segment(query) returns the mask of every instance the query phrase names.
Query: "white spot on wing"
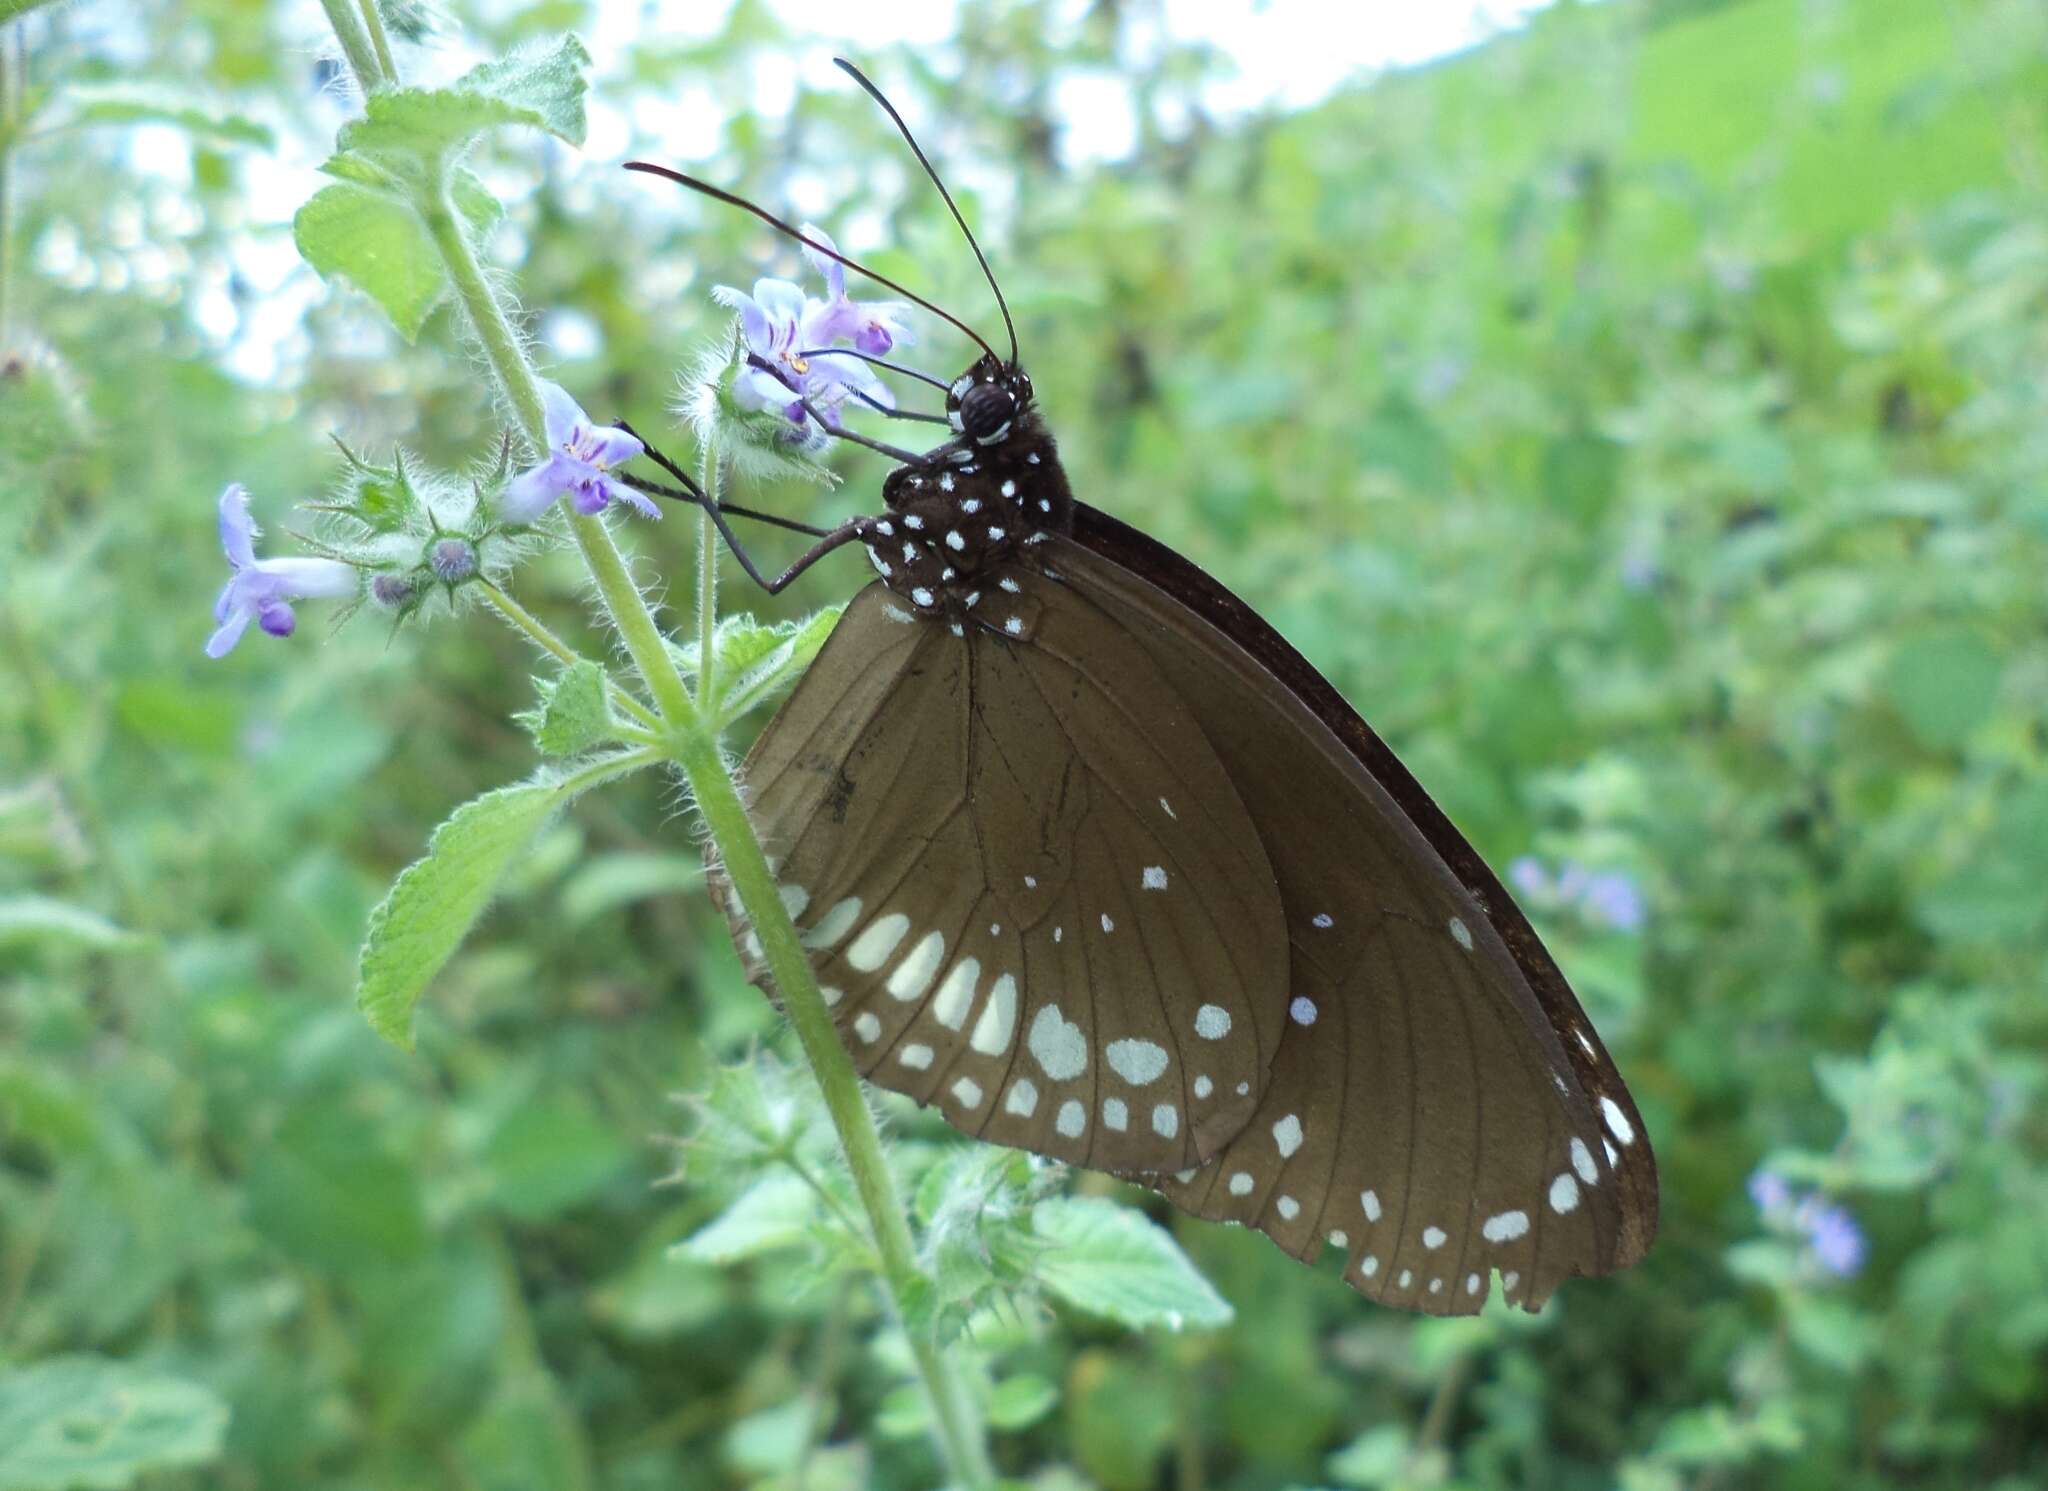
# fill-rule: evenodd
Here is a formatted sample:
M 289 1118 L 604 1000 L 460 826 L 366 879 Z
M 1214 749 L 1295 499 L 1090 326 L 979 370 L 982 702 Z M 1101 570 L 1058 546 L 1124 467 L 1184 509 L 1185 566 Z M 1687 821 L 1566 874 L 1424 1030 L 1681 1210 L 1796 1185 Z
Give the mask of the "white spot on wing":
M 1283 1220 L 1292 1221 L 1299 1215 L 1300 1209 L 1298 1201 L 1293 1196 L 1281 1195 L 1275 1202 L 1276 1209 Z
M 1567 1172 L 1556 1175 L 1551 1183 L 1548 1193 L 1549 1204 L 1558 1214 L 1568 1214 L 1576 1208 L 1579 1200 L 1578 1187 L 1572 1175 Z
M 935 929 L 918 941 L 889 977 L 886 986 L 888 993 L 897 1000 L 907 1002 L 920 998 L 928 988 L 943 962 L 944 952 L 944 935 Z
M 1168 800 L 1161 796 L 1158 800 L 1162 809 L 1170 819 L 1177 821 L 1177 815 Z
M 1312 924 L 1319 929 L 1327 929 L 1334 925 L 1333 918 L 1327 913 L 1318 913 L 1312 919 Z
M 1012 1042 L 1017 1008 L 1017 986 L 1013 975 L 1006 973 L 996 979 L 970 1037 L 970 1048 L 983 1054 L 998 1055 L 1007 1050 Z
M 1283 1158 L 1291 1157 L 1300 1147 L 1303 1141 L 1302 1125 L 1297 1115 L 1288 1114 L 1273 1124 L 1273 1133 L 1279 1152 Z
M 1100 919 L 1101 930 L 1106 934 L 1114 932 L 1114 922 L 1107 912 L 1101 914 Z
M 1510 1241 L 1527 1234 L 1529 1227 L 1529 1219 L 1525 1211 L 1517 1209 L 1500 1213 L 1486 1219 L 1481 1228 L 1483 1239 L 1496 1243 Z
M 953 1083 L 951 1090 L 962 1106 L 969 1108 L 979 1107 L 983 1094 L 980 1085 L 972 1077 L 962 1076 Z
M 972 1004 L 979 978 L 980 966 L 977 957 L 968 956 L 958 960 L 941 985 L 932 1003 L 931 1011 L 937 1022 L 951 1030 L 960 1029 Z
M 1143 1086 L 1157 1079 L 1164 1071 L 1168 1063 L 1168 1054 L 1164 1048 L 1153 1042 L 1142 1039 L 1126 1039 L 1109 1042 L 1105 1049 L 1105 1057 L 1111 1068 L 1129 1084 Z
M 1296 996 L 1290 1004 L 1290 1015 L 1296 1023 L 1305 1027 L 1313 1025 L 1317 1017 L 1317 1008 L 1314 1002 L 1306 996 Z
M 1102 1119 L 1106 1128 L 1118 1132 L 1125 1132 L 1128 1124 L 1128 1108 L 1123 1100 L 1113 1097 L 1104 1100 L 1102 1106 Z
M 1361 1193 L 1361 1202 L 1364 1213 L 1369 1222 L 1378 1223 L 1382 1214 L 1381 1203 L 1374 1190 L 1368 1189 Z
M 854 1019 L 854 1029 L 859 1038 L 866 1043 L 872 1043 L 879 1037 L 881 1030 L 880 1020 L 871 1012 L 863 1012 Z
M 1599 1178 L 1598 1165 L 1586 1144 L 1580 1138 L 1573 1137 L 1569 1144 L 1572 1166 L 1577 1172 L 1580 1179 L 1589 1185 L 1596 1185 Z
M 1631 1144 L 1635 1138 L 1635 1130 L 1624 1110 L 1610 1097 L 1603 1095 L 1599 1101 L 1605 1123 L 1612 1134 L 1624 1146 Z
M 1199 1099 L 1207 1099 L 1213 1090 L 1213 1084 L 1211 1078 L 1204 1073 L 1196 1077 L 1193 1086 L 1194 1096 Z
M 1425 1248 L 1429 1250 L 1434 1250 L 1440 1247 L 1447 1239 L 1447 1235 L 1441 1228 L 1430 1226 L 1425 1228 L 1422 1234 L 1422 1241 Z
M 1038 1095 L 1035 1084 L 1028 1078 L 1020 1078 L 1013 1082 L 1004 1101 L 1004 1112 L 1028 1119 L 1035 1111 Z
M 1162 866 L 1149 866 L 1143 870 L 1141 880 L 1142 889 L 1162 891 L 1168 888 L 1168 875 Z
M 1197 1035 L 1206 1040 L 1221 1040 L 1229 1034 L 1232 1024 L 1230 1013 L 1220 1005 L 1204 1004 L 1197 1011 L 1194 1026 Z
M 918 1070 L 925 1070 L 931 1066 L 935 1053 L 930 1045 L 919 1043 L 912 1043 L 901 1048 L 898 1054 L 898 1060 L 902 1065 Z
M 1379 1268 L 1379 1261 L 1375 1255 L 1365 1255 L 1360 1264 L 1360 1272 L 1362 1276 L 1369 1278 L 1375 1276 Z
M 1027 1038 L 1028 1048 L 1048 1077 L 1056 1081 L 1070 1080 L 1080 1075 L 1087 1066 L 1087 1042 L 1080 1025 L 1064 1020 L 1056 1005 L 1047 1005 L 1038 1011 L 1030 1027 Z
M 1235 1196 L 1244 1196 L 1249 1194 L 1254 1187 L 1253 1177 L 1247 1172 L 1239 1171 L 1232 1174 L 1228 1181 L 1228 1191 Z
M 1462 919 L 1454 916 L 1449 921 L 1450 934 L 1463 950 L 1471 951 L 1474 946 L 1472 935 Z
M 880 968 L 908 932 L 910 925 L 909 918 L 901 913 L 890 913 L 873 921 L 848 948 L 844 957 L 850 965 L 864 972 L 873 972 Z
M 1063 1103 L 1056 1116 L 1055 1127 L 1060 1134 L 1069 1138 L 1077 1138 L 1085 1131 L 1086 1117 L 1085 1110 L 1079 1101 L 1071 1099 Z
M 849 895 L 818 918 L 817 923 L 798 940 L 810 948 L 829 948 L 854 929 L 854 922 L 860 921 L 860 896 Z
M 1174 1138 L 1178 1130 L 1178 1110 L 1173 1104 L 1159 1104 L 1154 1107 L 1152 1115 L 1152 1127 L 1157 1134 L 1165 1138 Z
M 788 914 L 792 919 L 800 917 L 811 901 L 809 893 L 802 885 L 786 884 L 779 887 L 779 896 Z

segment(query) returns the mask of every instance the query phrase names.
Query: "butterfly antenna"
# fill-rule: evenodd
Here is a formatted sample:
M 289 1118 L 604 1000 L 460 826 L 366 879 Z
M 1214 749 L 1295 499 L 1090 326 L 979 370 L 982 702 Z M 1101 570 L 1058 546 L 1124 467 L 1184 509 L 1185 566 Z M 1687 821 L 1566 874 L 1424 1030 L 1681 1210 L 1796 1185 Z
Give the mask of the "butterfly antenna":
M 834 58 L 835 64 L 855 80 L 889 116 L 947 205 L 971 248 L 998 303 L 1007 331 L 1011 348 L 1010 362 L 1014 365 L 1018 356 L 1018 339 L 1009 308 L 988 261 L 948 189 L 896 108 L 879 89 L 855 64 L 844 58 Z
M 718 187 L 668 167 L 645 161 L 625 162 L 625 169 L 658 176 L 751 214 L 802 245 L 891 290 L 956 327 L 993 357 L 998 355 L 988 342 L 963 321 L 893 280 L 840 253 L 754 203 Z

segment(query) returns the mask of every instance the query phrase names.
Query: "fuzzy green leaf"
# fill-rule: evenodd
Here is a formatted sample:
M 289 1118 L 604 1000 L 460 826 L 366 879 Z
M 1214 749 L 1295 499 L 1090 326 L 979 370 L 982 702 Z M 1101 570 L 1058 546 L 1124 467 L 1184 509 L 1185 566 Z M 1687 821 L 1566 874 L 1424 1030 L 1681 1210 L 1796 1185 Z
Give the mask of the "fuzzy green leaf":
M 712 1264 L 726 1264 L 805 1241 L 819 1218 L 817 1197 L 800 1177 L 787 1171 L 771 1172 L 739 1196 L 719 1217 L 670 1250 L 670 1256 Z
M 992 1427 L 1008 1431 L 1021 1430 L 1043 1418 L 1058 1402 L 1058 1389 L 1053 1383 L 1040 1376 L 1026 1374 L 1006 1379 L 994 1388 L 987 1403 L 987 1418 Z
M 421 220 L 405 200 L 347 181 L 325 187 L 302 206 L 294 219 L 294 239 L 301 256 L 325 278 L 342 276 L 379 303 L 405 340 L 412 341 L 448 286 L 441 256 Z
M 221 143 L 249 145 L 266 149 L 274 142 L 268 127 L 225 109 L 220 102 L 205 95 L 160 84 L 120 83 L 78 83 L 67 86 L 64 97 L 79 122 L 120 124 L 161 123 L 177 126 L 195 137 Z
M 736 720 L 794 684 L 809 666 L 837 623 L 844 606 L 828 607 L 800 621 L 763 626 L 745 617 L 738 625 L 722 629 L 718 641 L 720 687 L 718 709 L 722 721 Z
M 410 1047 L 413 1008 L 429 982 L 454 952 L 487 905 L 507 871 L 555 809 L 587 787 L 638 764 L 618 756 L 566 777 L 546 771 L 532 780 L 497 790 L 463 805 L 433 833 L 426 856 L 402 872 L 382 903 L 373 911 L 361 956 L 356 1001 L 373 1028 L 388 1040 Z
M 383 162 L 411 176 L 421 163 L 441 160 L 487 129 L 511 125 L 538 127 L 573 145 L 581 145 L 585 130 L 584 97 L 589 56 L 579 39 L 569 35 L 551 48 L 484 63 L 447 88 L 400 88 L 380 90 L 366 100 L 364 117 L 343 128 L 337 141 L 342 151 Z
M 0 1374 L 0 1491 L 118 1491 L 146 1473 L 207 1463 L 219 1455 L 228 1417 L 227 1407 L 213 1391 L 195 1382 L 100 1357 L 70 1355 Z
M 542 698 L 540 709 L 525 717 L 542 752 L 557 757 L 579 755 L 615 737 L 615 727 L 608 704 L 604 671 L 597 663 L 579 658 L 553 679 L 538 682 Z
M 1169 1234 L 1135 1211 L 1104 1198 L 1070 1197 L 1039 1202 L 1032 1210 L 1033 1231 L 1040 1247 L 1033 1270 L 1038 1283 L 1052 1294 L 1083 1311 L 1134 1327 L 1219 1327 L 1231 1321 L 1232 1309 L 1198 1271 Z

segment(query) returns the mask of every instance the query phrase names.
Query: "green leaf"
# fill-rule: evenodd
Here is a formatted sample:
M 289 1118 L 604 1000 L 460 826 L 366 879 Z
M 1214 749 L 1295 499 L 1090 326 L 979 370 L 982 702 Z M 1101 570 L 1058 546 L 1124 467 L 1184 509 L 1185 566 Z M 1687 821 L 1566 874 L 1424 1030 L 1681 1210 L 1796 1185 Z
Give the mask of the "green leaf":
M 697 854 L 619 853 L 597 856 L 577 871 L 562 888 L 559 902 L 566 921 L 579 925 L 612 909 L 656 897 L 674 895 L 696 889 L 703 881 L 703 861 Z
M 739 1196 L 719 1217 L 670 1250 L 670 1256 L 716 1264 L 727 1264 L 806 1241 L 819 1216 L 816 1196 L 801 1178 L 785 1170 L 768 1174 Z
M 415 211 L 405 200 L 349 181 L 321 188 L 294 216 L 294 241 L 302 257 L 326 279 L 341 275 L 378 303 L 407 342 L 414 341 L 424 321 L 448 287 L 441 254 Z
M 827 607 L 800 621 L 763 626 L 745 617 L 729 630 L 722 629 L 719 639 L 719 716 L 725 722 L 739 718 L 794 684 L 814 659 L 837 624 L 844 606 Z
M 337 142 L 342 152 L 375 160 L 417 180 L 420 164 L 443 160 L 484 130 L 511 125 L 538 127 L 573 145 L 581 145 L 585 131 L 584 96 L 589 55 L 578 38 L 569 35 L 547 50 L 525 52 L 482 64 L 447 88 L 399 88 L 376 91 L 366 100 L 364 117 L 343 128 Z
M 580 1098 L 529 1101 L 516 1108 L 492 1137 L 484 1158 L 491 1177 L 491 1198 L 498 1207 L 522 1221 L 539 1223 L 584 1201 L 610 1183 L 625 1166 L 630 1155 L 613 1127 L 605 1122 Z
M 255 1149 L 244 1183 L 250 1224 L 296 1261 L 344 1275 L 371 1263 L 407 1263 L 424 1254 L 429 1234 L 417 1181 L 411 1169 L 368 1136 L 362 1124 L 337 1108 L 304 1108 L 287 1118 L 267 1141 Z
M 986 1411 L 988 1420 L 993 1427 L 1008 1431 L 1021 1430 L 1043 1418 L 1058 1402 L 1059 1393 L 1055 1385 L 1043 1377 L 1025 1374 L 1009 1378 L 996 1386 L 989 1398 Z
M 273 144 L 272 132 L 263 124 L 231 112 L 204 94 L 155 83 L 76 83 L 66 86 L 63 95 L 80 123 L 164 123 L 176 126 L 199 138 L 222 143 L 245 144 L 267 149 Z
M 215 1393 L 199 1383 L 100 1357 L 70 1355 L 0 1374 L 0 1491 L 119 1491 L 145 1473 L 204 1464 L 219 1456 L 228 1417 L 227 1407 Z
M 1387 1424 L 1368 1429 L 1357 1439 L 1331 1456 L 1328 1465 L 1329 1475 L 1341 1485 L 1364 1488 L 1387 1486 L 1400 1482 L 1408 1468 L 1412 1446 L 1409 1430 L 1403 1425 Z
M 1040 1247 L 1033 1270 L 1038 1283 L 1052 1294 L 1086 1312 L 1134 1327 L 1219 1327 L 1231 1321 L 1232 1309 L 1197 1270 L 1171 1236 L 1140 1214 L 1105 1198 L 1073 1197 L 1041 1201 L 1032 1210 L 1032 1228 Z
M 101 951 L 136 942 L 136 936 L 94 911 L 51 898 L 33 895 L 0 898 L 0 949 L 20 945 L 66 945 Z
M 1895 653 L 1886 674 L 1886 688 L 1894 707 L 1922 743 L 1936 750 L 1957 748 L 1993 710 L 2004 666 L 1989 642 L 1975 629 L 1956 627 L 1926 631 L 1904 642 Z
M 641 764 L 637 757 L 617 756 L 565 778 L 546 770 L 531 781 L 497 790 L 460 807 L 431 837 L 427 855 L 402 872 L 382 903 L 372 913 L 360 962 L 356 1002 L 374 1029 L 388 1040 L 410 1048 L 413 1007 L 429 982 L 457 948 L 487 906 L 503 876 L 553 812 L 580 791 Z
M 609 707 L 604 670 L 594 661 L 579 658 L 551 680 L 537 681 L 542 703 L 538 711 L 526 718 L 539 749 L 552 756 L 574 756 L 615 738 L 615 724 Z

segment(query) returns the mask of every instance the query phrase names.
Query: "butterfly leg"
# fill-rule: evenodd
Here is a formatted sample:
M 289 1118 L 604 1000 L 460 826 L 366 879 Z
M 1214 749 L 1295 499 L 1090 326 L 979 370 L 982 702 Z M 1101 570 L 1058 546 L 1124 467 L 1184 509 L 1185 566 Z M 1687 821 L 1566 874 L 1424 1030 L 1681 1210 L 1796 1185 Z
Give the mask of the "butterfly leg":
M 614 421 L 615 427 L 639 440 L 650 458 L 684 485 L 680 489 L 621 472 L 620 479 L 636 490 L 702 507 L 707 506 L 708 500 L 698 483 L 624 420 Z M 759 522 L 815 537 L 822 537 L 827 531 L 810 524 L 728 502 L 719 502 L 717 512 Z

